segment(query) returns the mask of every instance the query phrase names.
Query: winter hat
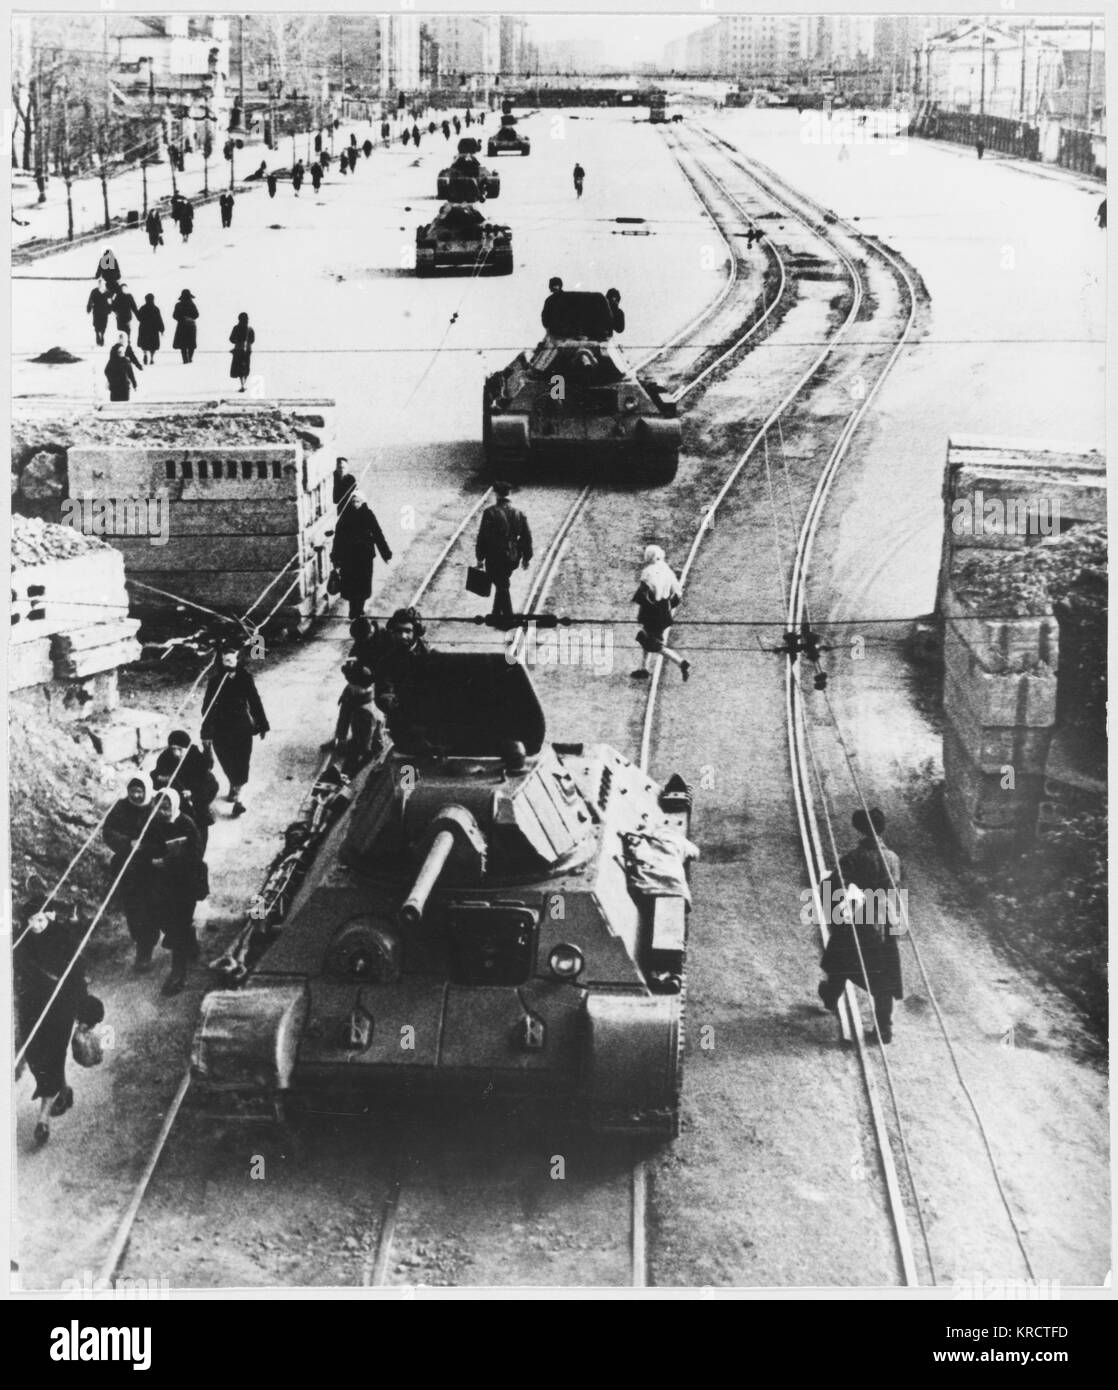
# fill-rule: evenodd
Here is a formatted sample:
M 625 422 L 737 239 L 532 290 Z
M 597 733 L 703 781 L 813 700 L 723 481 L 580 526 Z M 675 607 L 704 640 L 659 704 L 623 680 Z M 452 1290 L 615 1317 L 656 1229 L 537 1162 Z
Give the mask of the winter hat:
M 872 808 L 869 813 L 868 818 L 864 809 L 860 809 L 854 813 L 852 820 L 853 828 L 863 835 L 868 835 L 872 826 L 872 831 L 879 835 L 884 833 L 886 822 L 884 814 L 877 808 Z
M 179 729 L 171 732 L 168 737 L 167 744 L 170 747 L 177 747 L 190 748 L 192 740 L 190 735 L 187 731 Z
M 498 481 L 493 484 L 493 492 L 500 498 L 507 498 L 510 494 L 512 489 L 510 484 L 505 481 Z

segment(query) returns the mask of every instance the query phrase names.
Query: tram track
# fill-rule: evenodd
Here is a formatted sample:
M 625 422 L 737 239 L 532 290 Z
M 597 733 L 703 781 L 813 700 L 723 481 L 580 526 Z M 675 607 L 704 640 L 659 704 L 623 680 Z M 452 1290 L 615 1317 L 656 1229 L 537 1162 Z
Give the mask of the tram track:
M 716 510 L 734 486 L 775 420 L 792 406 L 845 335 L 862 305 L 856 276 L 852 280 L 852 304 L 845 318 L 793 387 L 756 430 L 748 447 L 736 457 L 716 496 L 699 522 L 681 577 L 685 584 Z M 404 1170 L 417 1165 L 397 1154 L 375 1237 L 366 1241 L 367 1256 L 362 1265 L 360 1283 L 367 1287 L 383 1286 L 389 1279 L 393 1250 L 402 1214 L 406 1214 L 408 1197 L 417 1189 L 414 1177 L 409 1184 Z M 628 1284 L 642 1288 L 650 1279 L 647 1235 L 648 1173 L 644 1156 L 638 1156 L 627 1167 Z M 539 564 L 533 569 L 525 609 L 532 612 L 543 600 L 560 567 L 577 524 L 595 489 L 589 483 L 568 503 L 551 532 Z M 140 1208 L 190 1085 L 185 1077 L 141 1177 L 142 1188 L 134 1196 L 116 1233 L 102 1274 L 116 1277 L 127 1255 L 131 1226 Z M 677 399 L 697 387 L 769 325 L 768 320 L 783 299 L 789 277 L 779 250 L 768 242 L 767 254 L 779 264 L 780 291 L 728 347 L 721 345 L 714 360 L 699 359 L 702 368 L 677 388 Z M 411 596 L 414 607 L 423 602 L 453 565 L 469 528 L 488 499 L 488 491 L 473 501 L 440 549 Z M 657 663 L 649 687 L 641 728 L 640 765 L 646 772 L 651 760 L 657 700 L 661 689 L 662 661 Z M 641 367 L 670 350 L 721 306 L 730 293 L 732 281 L 714 305 L 672 340 L 641 362 Z M 730 250 L 731 268 L 736 267 L 738 258 L 711 205 L 713 197 L 702 198 L 691 174 L 687 176 Z M 714 190 L 719 183 L 707 164 L 695 156 L 696 165 Z M 726 199 L 739 215 L 750 219 L 740 201 L 731 196 Z

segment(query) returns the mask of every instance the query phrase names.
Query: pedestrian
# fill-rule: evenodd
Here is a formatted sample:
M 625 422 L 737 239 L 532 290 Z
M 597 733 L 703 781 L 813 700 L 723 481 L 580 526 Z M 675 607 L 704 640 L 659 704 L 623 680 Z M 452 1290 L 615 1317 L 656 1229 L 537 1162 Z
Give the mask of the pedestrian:
M 1105 230 L 1107 226 L 1107 200 L 1104 198 L 1101 202 L 1095 216 L 1098 224 L 1099 228 Z
M 127 285 L 121 283 L 111 305 L 116 322 L 118 330 L 126 335 L 130 341 L 133 318 L 138 314 L 138 307 Z
M 231 228 L 235 200 L 232 192 L 226 191 L 219 197 L 219 204 L 221 216 L 221 225 L 223 229 Z
M 184 987 L 189 964 L 200 955 L 193 923 L 197 902 L 208 895 L 207 873 L 198 829 L 190 818 L 182 812 L 179 792 L 167 787 L 153 796 L 154 813 L 144 833 L 142 844 L 145 905 L 151 927 L 163 933 L 163 946 L 171 952 L 171 970 L 160 992 L 166 997 L 177 995 Z
M 304 180 L 304 167 L 301 161 L 297 161 L 292 170 L 291 180 L 295 196 L 298 196 Z
M 418 124 L 413 124 L 412 129 L 412 136 L 413 142 L 417 150 L 420 146 L 421 134 Z
M 358 156 L 358 152 L 356 146 L 351 146 L 347 152 L 347 157 L 350 175 L 355 172 Z
M 321 154 L 319 160 L 323 173 L 328 171 L 331 160 L 331 156 L 329 150 L 324 150 Z
M 427 133 L 430 135 L 437 133 L 439 126 L 433 121 L 429 121 L 427 128 Z
M 395 742 L 403 747 L 414 746 L 414 736 L 420 733 L 414 720 L 416 711 L 415 688 L 429 668 L 430 649 L 424 638 L 425 630 L 420 613 L 413 607 L 396 609 L 387 625 L 387 642 L 377 665 L 375 679 L 376 690 L 375 703 L 385 716 L 389 733 Z
M 546 331 L 553 332 L 558 326 L 558 312 L 560 307 L 559 302 L 564 292 L 562 279 L 554 275 L 548 282 L 549 293 L 541 313 L 541 321 Z
M 199 314 L 192 295 L 188 289 L 184 289 L 171 314 L 177 324 L 172 346 L 180 350 L 183 363 L 192 363 L 197 344 L 197 321 Z
M 402 143 L 405 147 L 409 144 L 411 137 L 410 132 L 406 127 L 402 133 L 401 139 Z
M 117 339 L 117 343 L 121 348 L 127 361 L 138 371 L 143 371 L 142 365 L 136 356 L 126 332 L 118 332 Z
M 478 113 L 478 121 L 479 125 L 484 125 L 485 119 L 485 112 L 483 111 Z
M 166 747 L 159 754 L 151 774 L 153 786 L 159 790 L 169 785 L 179 792 L 199 832 L 203 854 L 207 848 L 209 829 L 216 821 L 211 807 L 219 792 L 219 785 L 213 771 L 213 760 L 195 746 L 188 732 L 177 728 L 169 734 Z
M 448 120 L 444 119 L 442 122 L 441 127 L 445 139 L 449 141 L 450 137 L 450 125 Z
M 620 305 L 620 292 L 615 288 L 611 288 L 607 291 L 606 298 L 609 306 L 613 331 L 616 335 L 625 332 L 625 315 Z
M 817 991 L 825 1007 L 835 1013 L 847 980 L 868 992 L 872 999 L 878 1037 L 883 1044 L 892 1042 L 893 1001 L 903 999 L 903 983 L 897 934 L 905 929 L 900 910 L 901 866 L 898 856 L 884 844 L 885 816 L 875 807 L 867 813 L 861 808 L 854 814 L 853 825 L 861 837 L 856 847 L 840 858 L 837 870 L 823 880 L 820 897 L 830 925 L 830 937 L 820 962 L 825 976 Z
M 251 356 L 255 338 L 255 332 L 249 325 L 248 313 L 241 312 L 230 334 L 229 341 L 233 346 L 229 377 L 240 380 L 240 391 L 244 393 L 251 368 Z
M 151 928 L 145 906 L 142 861 L 133 850 L 141 839 L 152 810 L 153 783 L 145 773 L 132 773 L 127 777 L 124 794 L 110 809 L 102 829 L 102 838 L 113 854 L 109 869 L 109 883 L 117 885 L 112 891 L 111 906 L 123 912 L 129 933 L 136 948 L 134 971 L 141 974 L 149 968 L 157 934 Z
M 132 366 L 126 354 L 126 348 L 119 341 L 112 345 L 104 373 L 109 384 L 110 401 L 129 401 L 131 390 L 136 388 L 137 384 Z
M 203 707 L 206 712 L 201 725 L 201 736 L 206 753 L 214 753 L 229 782 L 229 791 L 225 799 L 232 802 L 232 815 L 236 817 L 246 813 L 242 795 L 249 778 L 253 736 L 264 738 L 270 726 L 252 675 L 242 663 L 240 646 L 234 641 L 223 644 L 207 686 Z
M 985 148 L 985 144 L 982 138 L 978 137 L 975 142 L 976 146 L 977 156 L 980 161 L 983 157 Z
M 370 157 L 373 150 L 373 145 L 370 139 L 367 138 L 363 143 L 362 148 L 364 154 L 366 158 Z
M 583 190 L 583 185 L 585 176 L 585 172 L 581 164 L 576 163 L 573 170 L 573 182 L 577 197 L 581 198 Z
M 382 121 L 380 131 L 382 144 L 386 147 L 390 144 L 391 129 L 389 121 Z
M 321 186 L 323 175 L 323 170 L 319 162 L 315 161 L 311 165 L 309 170 L 311 179 L 313 192 L 317 194 Z
M 162 219 L 158 211 L 154 208 L 149 212 L 145 223 L 145 227 L 153 252 L 163 243 L 163 226 Z
M 383 747 L 383 739 L 374 699 L 374 676 L 372 670 L 357 661 L 347 661 L 343 669 L 347 681 L 339 698 L 338 728 L 346 724 L 349 738 L 343 743 L 336 739 L 335 746 L 346 749 L 341 771 L 351 778 Z
M 502 619 L 511 618 L 513 613 L 510 590 L 511 577 L 518 565 L 527 570 L 533 554 L 532 536 L 526 516 L 509 503 L 510 483 L 499 481 L 492 486 L 497 500 L 483 511 L 475 547 L 476 560 L 485 570 L 493 586 L 493 601 L 492 616 Z
M 192 203 L 184 198 L 180 211 L 179 226 L 183 242 L 187 242 L 193 230 L 194 218 L 194 209 Z
M 339 593 L 349 606 L 349 618 L 353 620 L 363 615 L 365 605 L 371 595 L 375 557 L 379 553 L 385 564 L 392 559 L 392 553 L 377 519 L 365 499 L 356 489 L 356 484 L 351 475 L 343 475 L 340 483 L 335 482 L 335 495 L 341 494 L 337 504 L 337 518 L 331 552 L 331 563 L 338 573 Z
M 25 916 L 25 929 L 14 958 L 15 992 L 21 1035 L 27 1041 L 24 1056 L 36 1084 L 32 1099 L 41 1102 L 34 1132 L 34 1144 L 39 1149 L 49 1141 L 51 1119 L 64 1115 L 74 1104 L 73 1090 L 66 1081 L 66 1065 L 76 1028 L 94 1028 L 105 1016 L 102 1002 L 90 993 L 80 953 L 83 931 L 76 907 L 55 900 L 47 907 L 35 902 Z
M 639 628 L 637 639 L 645 654 L 642 666 L 631 673 L 634 679 L 648 679 L 654 656 L 661 655 L 678 666 L 684 681 L 689 680 L 690 662 L 664 644 L 664 635 L 672 625 L 675 611 L 682 599 L 682 591 L 678 578 L 666 561 L 664 550 L 658 545 L 652 544 L 645 547 L 643 558 L 644 563 L 632 601 L 637 604 Z
M 467 110 L 465 114 L 465 125 L 468 127 L 472 126 L 473 122 L 473 117 L 471 111 Z
M 456 114 L 452 119 L 452 122 L 456 136 L 460 134 L 461 127 L 461 123 Z
M 104 281 L 106 290 L 110 296 L 115 293 L 122 277 L 122 272 L 118 261 L 114 253 L 109 249 L 105 249 L 98 262 L 95 279 Z
M 268 193 L 270 198 L 275 198 L 277 189 L 277 177 L 273 172 L 269 172 L 266 176 L 266 182 Z
M 104 337 L 109 318 L 111 305 L 110 295 L 98 283 L 93 287 L 88 298 L 85 311 L 92 316 L 92 322 L 95 333 L 95 340 L 97 345 L 104 345 Z
M 356 147 L 357 143 L 356 134 L 351 132 L 349 139 L 349 145 L 351 148 Z
M 321 130 L 314 135 L 314 149 L 317 154 L 321 154 L 323 147 L 323 139 Z
M 137 335 L 137 345 L 142 351 L 145 365 L 154 364 L 155 356 L 160 347 L 162 335 L 165 331 L 165 325 L 160 311 L 154 300 L 154 295 L 150 293 L 145 296 L 144 304 L 137 311 L 138 328 Z

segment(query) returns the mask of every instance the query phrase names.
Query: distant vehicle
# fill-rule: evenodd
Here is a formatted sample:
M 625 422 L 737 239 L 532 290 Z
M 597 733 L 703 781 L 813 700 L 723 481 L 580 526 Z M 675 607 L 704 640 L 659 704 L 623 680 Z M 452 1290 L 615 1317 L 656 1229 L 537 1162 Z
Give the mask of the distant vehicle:
M 500 178 L 497 173 L 482 166 L 476 157 L 480 149 L 480 141 L 464 137 L 458 144 L 458 156 L 451 165 L 440 171 L 437 177 L 437 197 L 448 199 L 453 180 L 471 178 L 477 181 L 484 199 L 498 198 L 500 191 Z
M 445 269 L 500 275 L 511 274 L 513 269 L 512 237 L 510 227 L 489 222 L 476 205 L 481 199 L 481 192 L 476 179 L 451 178 L 449 186 L 449 201 L 444 203 L 430 223 L 420 226 L 416 232 L 416 276 L 425 278 Z
M 663 397 L 655 381 L 637 376 L 614 342 L 610 307 L 601 293 L 565 292 L 558 299 L 547 335 L 532 353 L 521 353 L 509 366 L 487 378 L 483 392 L 483 442 L 488 466 L 503 476 L 514 475 L 548 460 L 616 464 L 636 471 L 637 480 L 655 484 L 669 483 L 677 473 L 681 431 L 675 403 Z
M 677 112 L 672 114 L 671 119 L 672 123 L 677 123 L 682 122 L 684 118 L 682 113 Z
M 408 682 L 406 725 L 389 722 L 392 747 L 306 821 L 289 826 L 282 854 L 253 908 L 228 980 L 242 984 L 206 994 L 192 1045 L 192 1075 L 208 1111 L 242 1119 L 299 1112 L 362 1113 L 383 1096 L 461 1097 L 482 1107 L 495 1099 L 539 1100 L 600 1131 L 676 1137 L 683 1058 L 683 1000 L 690 903 L 688 882 L 690 791 L 677 773 L 660 786 L 611 746 L 547 742 L 543 713 L 525 667 L 497 653 L 433 652 Z
M 650 113 L 649 118 L 650 123 L 665 123 L 667 119 L 666 108 L 667 97 L 665 93 L 650 93 L 649 102 Z
M 502 122 L 511 120 L 513 124 L 502 124 L 501 128 L 488 140 L 487 157 L 494 158 L 507 153 L 516 153 L 526 157 L 530 152 L 530 138 L 518 132 L 515 126 L 516 117 L 504 116 Z

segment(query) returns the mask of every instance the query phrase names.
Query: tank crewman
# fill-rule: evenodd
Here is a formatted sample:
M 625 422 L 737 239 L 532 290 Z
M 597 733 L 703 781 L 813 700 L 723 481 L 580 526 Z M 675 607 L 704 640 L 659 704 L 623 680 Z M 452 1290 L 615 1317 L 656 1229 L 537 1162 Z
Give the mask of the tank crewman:
M 546 331 L 550 332 L 554 331 L 555 317 L 555 311 L 557 307 L 557 302 L 564 292 L 562 279 L 556 276 L 550 279 L 548 284 L 549 294 L 545 301 L 541 315 L 542 324 Z
M 529 524 L 523 513 L 510 505 L 509 498 L 511 487 L 507 482 L 496 482 L 493 487 L 498 500 L 484 510 L 482 515 L 475 550 L 478 563 L 484 567 L 493 584 L 493 600 L 492 617 L 510 619 L 513 614 L 510 590 L 511 575 L 519 565 L 526 569 L 532 560 L 533 546 Z
M 881 1043 L 892 1042 L 893 1001 L 903 999 L 903 983 L 897 935 L 903 927 L 896 890 L 901 886 L 902 872 L 898 856 L 884 844 L 885 816 L 876 807 L 867 814 L 862 808 L 854 814 L 853 825 L 862 837 L 856 847 L 841 857 L 837 871 L 825 878 L 821 887 L 822 906 L 829 919 L 831 934 L 821 962 L 825 977 L 818 987 L 819 997 L 827 1009 L 835 1012 L 847 980 L 871 994 Z
M 415 731 L 411 718 L 414 701 L 411 688 L 422 673 L 431 650 L 424 638 L 425 630 L 420 613 L 412 607 L 395 610 L 385 627 L 390 640 L 379 659 L 375 676 L 375 704 L 385 715 L 389 732 L 394 741 L 407 743 Z
M 612 326 L 614 334 L 622 334 L 625 330 L 625 314 L 620 304 L 620 292 L 615 288 L 610 288 L 607 292 L 606 297 L 610 312 Z

